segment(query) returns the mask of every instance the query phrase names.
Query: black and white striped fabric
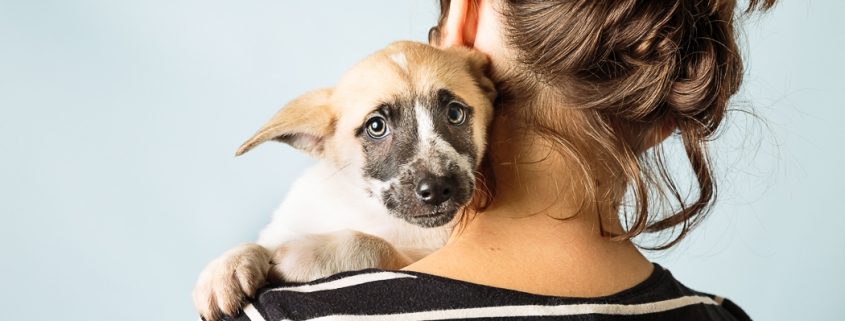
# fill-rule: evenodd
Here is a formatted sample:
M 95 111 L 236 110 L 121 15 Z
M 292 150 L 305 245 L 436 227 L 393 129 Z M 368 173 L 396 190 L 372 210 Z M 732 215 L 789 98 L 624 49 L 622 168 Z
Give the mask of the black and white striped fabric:
M 537 295 L 465 282 L 422 273 L 371 269 L 340 274 L 305 284 L 293 284 L 264 289 L 253 303 L 245 307 L 239 316 L 230 320 L 272 321 L 287 320 L 372 320 L 376 321 L 413 320 L 644 320 L 751 320 L 738 306 L 723 298 L 691 290 L 680 283 L 666 270 L 655 264 L 654 271 L 648 279 L 634 287 L 611 296 L 596 298 L 567 298 Z

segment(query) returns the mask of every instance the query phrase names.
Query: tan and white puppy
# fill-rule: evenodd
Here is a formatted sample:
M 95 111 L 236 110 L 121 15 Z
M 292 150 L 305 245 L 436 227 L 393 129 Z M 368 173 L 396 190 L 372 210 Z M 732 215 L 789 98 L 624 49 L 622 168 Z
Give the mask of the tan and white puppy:
M 475 170 L 484 154 L 487 128 L 492 116 L 493 84 L 485 75 L 488 62 L 483 54 L 463 48 L 439 49 L 415 42 L 397 42 L 369 56 L 346 73 L 336 87 L 310 92 L 292 101 L 281 110 L 236 152 L 240 155 L 269 140 L 285 142 L 316 157 L 320 161 L 298 179 L 255 244 L 246 244 L 229 251 L 209 264 L 201 274 L 193 294 L 194 303 L 204 319 L 213 320 L 236 313 L 246 297 L 250 297 L 268 281 L 308 281 L 339 272 L 369 268 L 399 269 L 445 244 L 458 212 L 471 198 L 475 185 Z

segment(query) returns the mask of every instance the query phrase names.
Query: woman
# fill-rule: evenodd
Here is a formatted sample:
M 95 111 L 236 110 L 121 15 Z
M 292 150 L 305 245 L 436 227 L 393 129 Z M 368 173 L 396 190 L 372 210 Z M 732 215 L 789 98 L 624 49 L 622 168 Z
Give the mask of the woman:
M 734 0 L 621 1 L 465 0 L 441 0 L 441 19 L 430 35 L 430 43 L 439 46 L 468 46 L 490 55 L 493 76 L 500 90 L 498 113 L 492 128 L 485 180 L 489 193 L 477 197 L 475 206 L 444 248 L 398 272 L 372 270 L 340 274 L 311 285 L 263 293 L 241 318 L 292 319 L 323 318 L 371 320 L 497 318 L 544 320 L 747 320 L 745 313 L 730 301 L 686 288 L 661 267 L 649 262 L 630 239 L 644 232 L 662 232 L 669 237 L 664 243 L 642 245 L 664 250 L 682 239 L 706 214 L 716 195 L 706 144 L 721 123 L 729 100 L 741 84 L 742 64 L 735 38 L 736 4 Z M 660 143 L 673 133 L 681 139 L 698 189 L 691 199 L 683 196 L 664 167 Z M 747 11 L 771 8 L 775 0 L 751 0 Z

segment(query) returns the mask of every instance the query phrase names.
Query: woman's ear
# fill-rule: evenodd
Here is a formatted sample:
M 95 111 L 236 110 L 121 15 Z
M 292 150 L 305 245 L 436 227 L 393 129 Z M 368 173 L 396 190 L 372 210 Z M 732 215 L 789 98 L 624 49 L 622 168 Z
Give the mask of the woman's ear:
M 449 6 L 447 17 L 441 28 L 441 37 L 437 44 L 440 48 L 445 48 L 458 46 L 473 47 L 477 31 L 478 21 L 478 6 L 477 1 L 485 1 L 483 0 L 452 0 Z
M 240 156 L 260 144 L 269 140 L 274 140 L 286 143 L 296 148 L 304 151 L 316 157 L 322 155 L 324 140 L 333 133 L 336 120 L 335 114 L 330 104 L 331 89 L 322 89 L 307 93 L 290 102 L 278 112 L 260 129 L 237 150 L 236 156 Z

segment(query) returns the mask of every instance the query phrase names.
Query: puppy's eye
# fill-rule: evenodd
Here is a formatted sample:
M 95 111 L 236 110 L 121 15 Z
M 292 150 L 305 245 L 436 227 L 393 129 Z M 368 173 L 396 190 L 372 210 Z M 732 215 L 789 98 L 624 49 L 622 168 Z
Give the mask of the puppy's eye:
M 447 117 L 449 122 L 454 125 L 460 125 L 464 123 L 466 119 L 466 107 L 462 103 L 455 101 L 451 101 L 448 105 Z
M 381 116 L 374 116 L 367 120 L 365 127 L 368 135 L 374 139 L 380 139 L 385 137 L 389 132 L 386 120 Z

